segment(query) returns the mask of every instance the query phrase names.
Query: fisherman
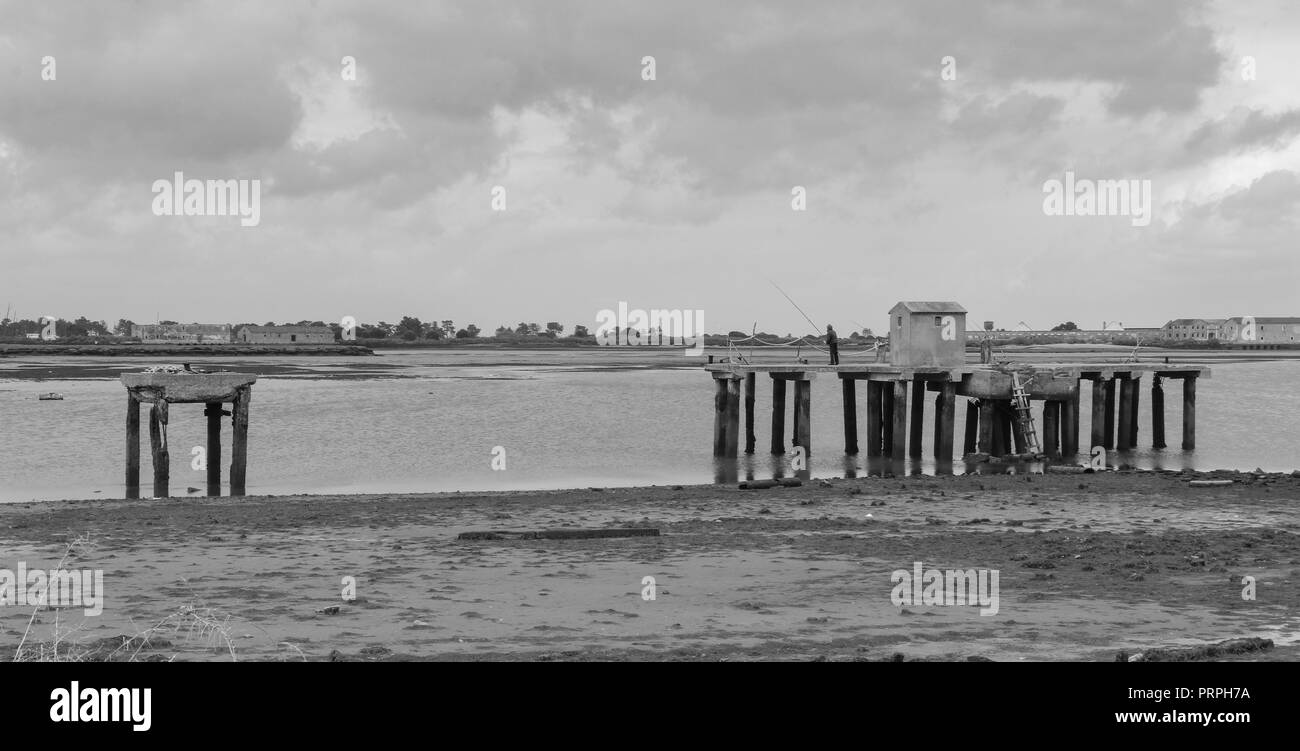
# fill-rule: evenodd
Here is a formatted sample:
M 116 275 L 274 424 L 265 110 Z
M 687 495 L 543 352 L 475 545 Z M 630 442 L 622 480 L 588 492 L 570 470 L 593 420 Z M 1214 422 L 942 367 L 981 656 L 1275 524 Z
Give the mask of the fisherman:
M 837 337 L 832 325 L 828 324 L 826 328 L 826 340 L 830 353 L 830 365 L 839 365 L 838 344 Z

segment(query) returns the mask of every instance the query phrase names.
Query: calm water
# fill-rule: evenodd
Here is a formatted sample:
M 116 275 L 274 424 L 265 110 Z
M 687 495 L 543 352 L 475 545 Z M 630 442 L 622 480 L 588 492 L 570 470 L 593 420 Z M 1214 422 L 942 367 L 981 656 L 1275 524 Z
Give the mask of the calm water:
M 711 482 L 721 475 L 712 457 L 713 381 L 699 369 L 700 359 L 643 352 L 488 352 L 473 350 L 392 352 L 373 358 L 258 358 L 193 361 L 203 367 L 258 372 L 294 365 L 298 373 L 262 376 L 254 387 L 251 408 L 248 483 L 249 494 L 525 489 Z M 101 367 L 134 371 L 156 360 L 41 358 L 0 359 L 0 502 L 123 496 L 125 388 Z M 1188 454 L 1177 448 L 1181 431 L 1181 393 L 1176 381 L 1167 386 L 1167 434 L 1174 449 L 1141 448 L 1121 460 L 1141 466 L 1286 470 L 1300 468 L 1296 436 L 1300 361 L 1214 364 L 1214 375 L 1198 386 L 1198 450 Z M 848 460 L 843 456 L 838 379 L 823 376 L 812 383 L 813 475 L 831 476 L 864 471 L 866 456 Z M 191 448 L 206 444 L 202 405 L 173 405 L 169 429 L 172 495 L 205 486 L 205 473 L 191 468 Z M 757 415 L 758 454 L 720 477 L 771 476 L 781 463 L 762 452 L 768 441 L 770 385 L 760 378 Z M 57 380 L 15 379 L 15 367 L 73 366 L 99 366 L 98 377 Z M 142 412 L 142 492 L 151 489 L 146 410 Z M 1143 389 L 1140 442 L 1150 443 L 1149 393 Z M 1081 442 L 1087 444 L 1090 389 L 1084 389 Z M 492 470 L 492 450 L 505 449 L 506 470 Z M 37 394 L 50 391 L 64 393 L 65 401 L 37 401 Z M 230 425 L 225 421 L 223 437 L 228 465 Z M 933 471 L 928 461 L 915 469 Z

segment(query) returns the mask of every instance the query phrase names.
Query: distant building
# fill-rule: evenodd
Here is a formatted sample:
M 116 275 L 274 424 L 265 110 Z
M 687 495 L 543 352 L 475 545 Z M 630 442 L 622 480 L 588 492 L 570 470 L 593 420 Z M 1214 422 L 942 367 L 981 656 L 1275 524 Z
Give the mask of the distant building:
M 890 311 L 890 363 L 895 366 L 959 366 L 965 363 L 966 332 L 965 327 L 966 309 L 955 302 L 899 302 Z
M 1300 317 L 1248 317 L 1239 316 L 1226 319 L 1220 326 L 1220 339 L 1227 343 L 1240 344 L 1276 344 L 1300 342 Z
M 146 343 L 160 342 L 181 343 L 231 343 L 231 325 L 224 324 L 133 324 L 131 330 L 132 337 L 137 338 Z
M 1216 340 L 1220 338 L 1220 328 L 1227 319 L 1193 319 L 1185 318 L 1171 320 L 1162 327 L 1165 338 L 1175 340 L 1188 340 L 1203 341 Z
M 333 328 L 322 326 L 243 326 L 236 333 L 236 341 L 241 343 L 262 344 L 332 344 L 336 340 Z

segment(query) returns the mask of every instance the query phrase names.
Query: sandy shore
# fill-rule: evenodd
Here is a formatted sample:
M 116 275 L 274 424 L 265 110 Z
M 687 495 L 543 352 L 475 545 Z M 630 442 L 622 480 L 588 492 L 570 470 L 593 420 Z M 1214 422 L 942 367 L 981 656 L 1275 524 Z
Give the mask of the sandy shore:
M 840 660 L 869 659 L 1113 660 L 1118 653 L 1255 636 L 1276 640 L 1275 649 L 1228 659 L 1293 660 L 1300 658 L 1300 478 L 1225 474 L 1239 481 L 1227 487 L 1189 487 L 1188 480 L 1209 475 L 1127 472 L 1091 475 L 979 476 L 812 480 L 803 487 L 748 491 L 720 485 L 479 494 L 255 497 L 236 499 L 101 500 L 0 505 L 0 569 L 54 567 L 74 538 L 90 538 L 70 553 L 65 568 L 103 569 L 106 604 L 101 615 L 87 618 L 79 607 L 39 611 L 26 643 L 104 657 L 123 635 L 152 634 L 153 644 L 116 652 L 140 659 L 227 660 L 429 659 L 434 660 Z M 971 606 L 894 605 L 891 571 L 924 568 L 997 569 L 1000 583 L 998 613 L 987 617 Z M 660 537 L 578 540 L 456 540 L 463 531 L 622 527 L 658 527 Z M 11 658 L 32 616 L 32 608 L 0 607 L 0 653 Z M 356 600 L 342 599 L 343 577 L 357 580 Z M 1256 599 L 1242 599 L 1244 575 L 1256 578 Z M 655 577 L 655 600 L 643 599 L 643 576 Z

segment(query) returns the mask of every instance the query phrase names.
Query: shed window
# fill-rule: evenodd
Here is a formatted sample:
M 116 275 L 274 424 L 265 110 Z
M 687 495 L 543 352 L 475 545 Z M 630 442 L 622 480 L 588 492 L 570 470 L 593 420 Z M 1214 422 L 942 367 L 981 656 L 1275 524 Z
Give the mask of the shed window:
M 901 315 L 900 315 L 898 316 L 897 317 L 897 325 L 901 327 L 902 325 L 903 320 Z
M 942 326 L 942 316 L 934 316 L 934 324 L 937 328 Z

